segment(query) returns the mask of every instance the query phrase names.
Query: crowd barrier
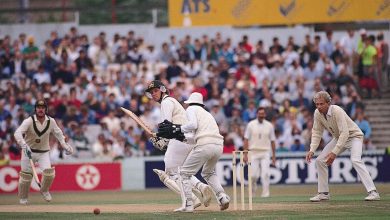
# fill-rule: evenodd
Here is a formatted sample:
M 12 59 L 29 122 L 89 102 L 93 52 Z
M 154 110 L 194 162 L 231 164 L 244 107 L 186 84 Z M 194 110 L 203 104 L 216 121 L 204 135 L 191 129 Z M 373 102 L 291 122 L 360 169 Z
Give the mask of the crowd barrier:
M 152 170 L 156 168 L 164 170 L 163 156 L 157 157 L 133 158 L 127 158 L 121 161 L 115 162 L 83 161 L 71 161 L 59 164 L 54 164 L 56 172 L 56 178 L 50 191 L 90 191 L 113 190 L 143 190 L 147 188 L 153 188 L 164 187 L 157 176 Z M 276 166 L 270 168 L 271 184 L 314 184 L 317 182 L 315 162 L 308 164 L 304 161 L 305 153 L 278 153 Z M 390 182 L 390 173 L 388 169 L 390 166 L 390 155 L 383 150 L 374 150 L 363 153 L 362 159 L 366 165 L 370 174 L 375 182 Z M 348 152 L 337 157 L 330 169 L 330 183 L 356 183 L 360 181 L 353 167 Z M 18 174 L 20 170 L 19 162 L 15 162 L 10 165 L 0 167 L 0 193 L 16 193 L 18 185 Z M 228 186 L 232 185 L 232 159 L 231 155 L 223 155 L 217 164 L 216 168 L 216 172 L 223 186 Z M 38 186 L 33 182 L 31 189 L 33 191 L 38 191 Z M 243 181 L 247 183 L 247 171 L 245 168 L 245 177 Z M 242 181 L 239 177 L 237 182 L 241 183 Z

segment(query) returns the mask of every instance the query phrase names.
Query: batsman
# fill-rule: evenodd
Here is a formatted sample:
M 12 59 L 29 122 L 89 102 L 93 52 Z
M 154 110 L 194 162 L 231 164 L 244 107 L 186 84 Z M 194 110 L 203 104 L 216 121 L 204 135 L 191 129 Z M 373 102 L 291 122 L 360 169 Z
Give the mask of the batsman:
M 49 153 L 50 149 L 49 142 L 49 137 L 52 132 L 64 149 L 66 154 L 69 155 L 73 153 L 73 148 L 67 143 L 66 143 L 64 135 L 62 131 L 58 126 L 55 120 L 47 115 L 48 109 L 47 103 L 43 100 L 38 100 L 35 104 L 35 114 L 25 119 L 15 132 L 14 136 L 18 144 L 22 148 L 21 167 L 18 189 L 19 200 L 20 204 L 25 205 L 28 203 L 28 194 L 33 177 L 32 168 L 29 161 L 38 162 L 39 168 L 42 172 L 42 176 L 40 192 L 44 200 L 50 202 L 52 198 L 49 192 L 49 189 L 52 184 L 55 177 L 55 170 L 51 166 Z
M 184 162 L 192 148 L 189 144 L 180 142 L 184 140 L 184 136 L 180 136 L 170 140 L 158 137 L 151 137 L 150 139 L 154 146 L 155 146 L 161 150 L 167 149 L 164 157 L 165 171 L 154 169 L 153 171 L 158 175 L 160 179 L 166 186 L 177 194 L 181 195 L 181 190 L 179 186 L 180 183 L 179 168 Z M 160 81 L 154 79 L 148 86 L 145 93 L 148 98 L 160 103 L 161 107 L 161 114 L 160 118 L 161 122 L 168 121 L 177 124 L 183 124 L 187 122 L 186 113 L 182 105 L 177 100 L 170 96 L 168 91 L 164 84 Z M 200 207 L 202 202 L 205 207 L 209 207 L 213 193 L 210 186 L 201 182 L 194 176 L 191 177 L 192 193 L 192 198 L 194 202 L 194 208 Z M 177 134 L 182 135 L 182 133 Z

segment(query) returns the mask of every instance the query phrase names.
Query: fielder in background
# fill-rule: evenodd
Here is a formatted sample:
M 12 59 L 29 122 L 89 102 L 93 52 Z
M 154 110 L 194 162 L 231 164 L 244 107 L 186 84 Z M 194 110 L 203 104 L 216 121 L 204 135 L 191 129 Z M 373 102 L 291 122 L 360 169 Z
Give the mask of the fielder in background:
M 202 168 L 201 174 L 213 191 L 216 197 L 221 210 L 226 210 L 229 206 L 230 198 L 225 192 L 216 174 L 215 169 L 216 164 L 223 153 L 223 136 L 220 134 L 218 125 L 212 115 L 204 109 L 203 98 L 200 93 L 195 92 L 191 94 L 189 98 L 185 103 L 189 105 L 186 111 L 188 122 L 181 126 L 176 124 L 164 124 L 160 126 L 158 135 L 161 134 L 167 138 L 174 137 L 176 133 L 183 133 L 188 142 L 194 143 L 194 146 L 183 164 L 180 168 L 180 172 L 182 192 L 182 206 L 174 211 L 179 212 L 193 212 L 194 208 L 194 202 L 191 195 L 191 177 L 197 173 Z
M 270 153 L 272 150 L 272 164 L 274 167 L 276 162 L 275 151 L 275 135 L 274 126 L 269 121 L 265 120 L 266 114 L 265 108 L 259 107 L 257 111 L 257 118 L 249 122 L 245 130 L 244 137 L 244 151 L 250 150 L 252 153 L 252 193 L 255 194 L 257 187 L 257 181 L 261 175 L 262 192 L 261 197 L 269 197 L 270 195 L 269 187 L 270 183 Z M 244 152 L 244 162 L 247 163 L 248 161 L 248 156 L 246 152 Z
M 153 170 L 159 177 L 162 182 L 170 189 L 181 196 L 181 190 L 179 186 L 180 183 L 179 168 L 183 163 L 192 148 L 190 145 L 174 139 L 170 139 L 168 145 L 164 158 L 165 172 L 157 169 Z M 159 103 L 161 107 L 161 114 L 160 118 L 161 122 L 166 121 L 177 124 L 184 124 L 187 120 L 185 111 L 182 105 L 175 99 L 168 95 L 168 91 L 164 84 L 160 81 L 156 80 L 151 82 L 145 92 L 147 97 Z M 207 207 L 209 206 L 212 196 L 212 192 L 211 187 L 199 181 L 195 176 L 191 176 L 191 184 L 193 193 L 192 198 L 195 204 L 195 208 L 199 207 L 202 203 Z M 151 137 L 151 141 L 155 146 L 162 142 L 159 137 Z M 181 140 L 185 139 L 183 135 Z M 157 148 L 163 148 L 161 145 Z
M 16 130 L 14 135 L 17 142 L 22 149 L 21 168 L 19 180 L 18 193 L 20 200 L 20 204 L 24 205 L 28 203 L 28 194 L 33 177 L 32 170 L 29 160 L 31 158 L 34 162 L 38 162 L 40 170 L 42 171 L 42 178 L 40 191 L 44 199 L 49 202 L 52 198 L 49 192 L 49 189 L 55 177 L 55 170 L 51 166 L 49 153 L 50 149 L 49 142 L 49 137 L 52 132 L 61 145 L 65 150 L 65 153 L 69 155 L 73 153 L 73 149 L 70 145 L 66 143 L 64 135 L 62 131 L 58 126 L 55 120 L 47 115 L 48 108 L 47 103 L 43 100 L 38 100 L 35 104 L 35 114 L 24 120 L 20 126 Z
M 313 202 L 317 202 L 330 199 L 328 180 L 328 167 L 332 164 L 336 157 L 347 149 L 349 149 L 351 153 L 350 157 L 353 165 L 360 179 L 368 192 L 368 196 L 364 198 L 367 201 L 380 200 L 379 194 L 376 190 L 374 183 L 366 167 L 361 158 L 363 147 L 363 133 L 342 108 L 336 105 L 331 105 L 331 97 L 326 91 L 321 91 L 316 93 L 313 99 L 317 109 L 315 110 L 310 149 L 306 155 L 306 161 L 310 163 L 315 151 L 317 149 L 322 137 L 325 128 L 333 137 L 333 138 L 324 148 L 315 161 L 318 173 L 318 194 L 309 200 Z

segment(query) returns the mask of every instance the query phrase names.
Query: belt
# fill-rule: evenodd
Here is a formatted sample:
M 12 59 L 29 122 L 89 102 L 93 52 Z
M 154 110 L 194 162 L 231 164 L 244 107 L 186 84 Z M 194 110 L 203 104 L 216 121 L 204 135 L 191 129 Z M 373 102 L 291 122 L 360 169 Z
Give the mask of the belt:
M 45 153 L 50 151 L 48 150 L 42 150 L 32 149 L 30 150 L 34 153 Z

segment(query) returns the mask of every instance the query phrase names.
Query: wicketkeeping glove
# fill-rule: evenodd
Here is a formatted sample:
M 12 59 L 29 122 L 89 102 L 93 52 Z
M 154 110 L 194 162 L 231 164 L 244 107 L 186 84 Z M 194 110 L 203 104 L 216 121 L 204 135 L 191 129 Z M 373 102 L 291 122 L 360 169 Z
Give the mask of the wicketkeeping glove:
M 176 139 L 180 141 L 184 141 L 185 139 L 185 137 L 182 131 L 181 130 L 181 125 L 175 124 L 167 120 L 164 120 L 163 122 L 158 125 L 158 131 L 156 135 L 159 137 L 161 137 L 169 139 Z

